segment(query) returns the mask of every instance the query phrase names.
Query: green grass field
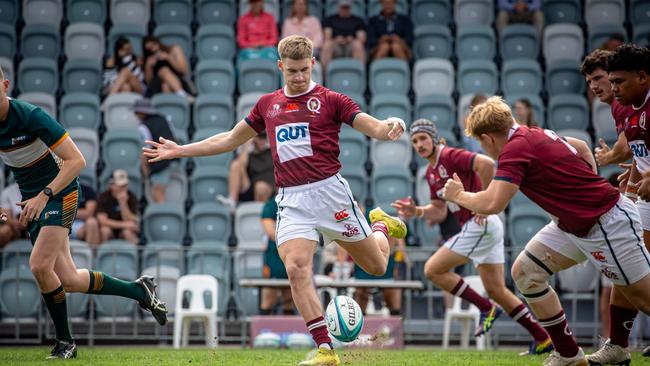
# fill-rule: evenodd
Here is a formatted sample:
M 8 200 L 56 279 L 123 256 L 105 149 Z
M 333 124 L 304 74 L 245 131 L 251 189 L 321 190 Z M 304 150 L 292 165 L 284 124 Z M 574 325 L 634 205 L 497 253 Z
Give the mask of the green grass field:
M 295 365 L 306 356 L 307 351 L 272 350 L 227 349 L 209 350 L 197 348 L 175 350 L 168 348 L 134 347 L 130 348 L 100 347 L 91 348 L 81 346 L 77 358 L 66 363 L 82 365 L 152 365 L 212 365 L 216 366 L 245 365 L 263 366 L 270 365 Z M 495 351 L 485 352 L 431 349 L 420 348 L 400 351 L 370 350 L 338 351 L 343 365 L 365 365 L 369 366 L 386 365 L 394 366 L 409 365 L 479 366 L 540 366 L 545 356 L 525 357 L 518 356 L 516 351 Z M 49 347 L 1 347 L 0 352 L 0 365 L 51 365 L 52 361 L 45 361 L 44 357 L 49 353 Z M 638 353 L 634 353 L 632 365 L 650 365 L 650 358 L 644 358 Z M 57 365 L 63 361 L 53 361 Z

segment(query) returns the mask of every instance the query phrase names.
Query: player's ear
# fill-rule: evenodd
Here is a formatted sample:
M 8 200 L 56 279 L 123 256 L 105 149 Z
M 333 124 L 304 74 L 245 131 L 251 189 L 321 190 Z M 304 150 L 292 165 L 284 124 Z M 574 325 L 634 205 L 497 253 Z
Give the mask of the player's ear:
M 638 72 L 639 83 L 644 84 L 648 82 L 648 74 L 643 70 L 642 70 Z
M 312 57 L 311 62 L 312 66 L 315 66 L 316 61 L 315 57 Z
M 280 71 L 283 71 L 283 63 L 281 59 L 280 58 L 277 62 L 278 67 Z

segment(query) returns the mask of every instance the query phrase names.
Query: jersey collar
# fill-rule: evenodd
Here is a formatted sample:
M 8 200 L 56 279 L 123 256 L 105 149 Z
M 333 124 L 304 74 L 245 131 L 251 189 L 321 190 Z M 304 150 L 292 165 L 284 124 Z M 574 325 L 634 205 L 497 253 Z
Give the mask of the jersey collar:
M 518 129 L 519 129 L 520 125 L 518 123 L 514 122 L 513 125 L 508 132 L 508 140 L 512 139 L 511 138 Z
M 308 88 L 305 92 L 298 94 L 292 95 L 288 94 L 287 88 L 286 84 L 283 88 L 283 93 L 284 93 L 286 97 L 293 98 L 308 94 L 309 93 L 314 89 L 317 84 L 312 80 Z
M 633 105 L 632 106 L 633 110 L 637 111 L 644 107 L 648 100 L 650 96 L 650 90 L 649 90 L 645 97 L 644 101 L 641 106 L 638 107 L 638 108 Z
M 435 168 L 438 165 L 440 156 L 442 151 L 445 147 L 445 145 L 443 144 L 438 144 L 437 146 L 435 159 L 433 164 L 431 165 Z

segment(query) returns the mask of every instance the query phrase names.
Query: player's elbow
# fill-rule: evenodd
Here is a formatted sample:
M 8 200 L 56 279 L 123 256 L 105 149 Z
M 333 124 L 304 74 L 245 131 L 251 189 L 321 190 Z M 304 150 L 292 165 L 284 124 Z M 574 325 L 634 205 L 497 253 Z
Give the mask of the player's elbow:
M 479 214 L 486 215 L 490 215 L 499 214 L 499 213 L 504 211 L 507 205 L 507 203 L 503 204 L 502 203 L 495 200 L 491 200 L 485 209 L 484 212 L 478 212 Z

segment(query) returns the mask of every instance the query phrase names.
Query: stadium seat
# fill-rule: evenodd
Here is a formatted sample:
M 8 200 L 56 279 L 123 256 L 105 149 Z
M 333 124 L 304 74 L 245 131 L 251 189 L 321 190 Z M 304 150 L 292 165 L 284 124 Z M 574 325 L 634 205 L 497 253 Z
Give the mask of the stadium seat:
M 237 307 L 242 316 L 247 317 L 259 314 L 259 288 L 244 288 L 238 285 L 241 278 L 261 278 L 263 273 L 263 253 L 256 251 L 236 251 L 234 254 L 234 266 L 233 270 L 234 276 L 234 290 Z
M 27 58 L 39 57 L 51 59 L 57 59 L 59 56 L 61 48 L 61 42 L 58 27 L 48 24 L 32 24 L 24 27 L 21 34 L 21 51 L 22 57 Z
M 395 93 L 405 95 L 409 92 L 411 79 L 409 66 L 407 62 L 399 59 L 389 58 L 385 58 L 374 61 L 370 65 L 370 90 L 374 95 L 386 93 Z
M 215 202 L 215 200 L 197 201 L 196 200 L 189 213 L 188 217 L 189 235 L 194 243 L 205 241 L 216 241 L 227 243 L 231 234 L 232 226 L 231 214 L 227 208 Z
M 504 28 L 500 35 L 500 43 L 499 41 L 501 59 L 506 60 L 510 60 L 520 58 L 534 60 L 538 59 L 540 48 L 540 44 L 539 35 L 535 27 L 529 24 L 510 24 Z
M 515 206 L 511 206 L 507 220 L 507 232 L 512 247 L 519 248 L 523 248 L 537 232 L 550 222 L 550 218 L 542 209 L 535 205 L 519 205 Z M 518 248 L 515 252 L 519 252 Z
M 24 269 L 29 270 L 29 260 L 33 246 L 29 239 L 20 239 L 12 241 L 4 247 L 2 254 L 2 269 L 14 269 L 18 266 L 20 270 Z
M 545 120 L 545 110 L 544 103 L 540 97 L 536 94 L 522 94 L 518 95 L 510 95 L 506 97 L 506 102 L 513 108 L 516 101 L 520 99 L 524 99 L 528 100 L 531 104 L 533 111 L 533 115 L 534 121 L 542 127 L 546 127 Z
M 11 59 L 13 59 L 16 53 L 17 47 L 16 49 L 17 43 L 16 33 L 13 25 L 6 24 L 4 23 L 0 23 L 0 57 Z
M 95 169 L 99 160 L 99 137 L 97 131 L 92 129 L 81 127 L 68 128 L 69 137 L 73 140 L 85 159 L 87 168 Z
M 600 26 L 595 26 L 589 30 L 587 43 L 589 52 L 590 51 L 601 48 L 604 44 L 607 41 L 614 35 L 619 35 L 623 37 L 626 43 L 628 39 L 627 32 L 622 25 L 598 25 Z
M 180 244 L 184 238 L 186 229 L 184 209 L 176 204 L 170 203 L 150 203 L 145 210 L 143 216 L 143 233 L 148 242 L 155 241 L 171 241 Z
M 466 25 L 458 29 L 456 37 L 456 46 L 455 53 L 460 62 L 467 60 L 492 60 L 496 54 L 496 38 L 493 27 L 486 25 Z
M 103 25 L 106 19 L 106 5 L 104 0 L 67 0 L 67 21 L 71 23 L 93 23 Z
M 560 23 L 579 24 L 582 20 L 582 8 L 580 0 L 544 0 L 542 8 L 544 12 L 545 24 L 550 25 Z
M 589 125 L 589 110 L 586 98 L 584 96 L 576 94 L 568 94 L 564 95 L 550 96 L 548 107 L 548 127 L 554 130 L 569 129 L 575 129 L 586 130 Z
M 450 29 L 447 25 L 433 24 L 422 24 L 415 27 L 414 32 L 414 41 L 413 50 L 415 59 L 436 58 L 441 58 L 446 59 L 452 56 L 453 48 L 453 41 Z
M 612 165 L 602 166 L 597 167 L 599 171 L 599 175 L 604 178 L 609 180 L 612 176 L 618 177 L 619 175 L 623 173 L 623 170 L 620 166 L 613 164 Z
M 188 60 L 193 54 L 193 39 L 191 30 L 189 25 L 171 24 L 159 24 L 154 31 L 154 36 L 159 38 L 161 43 L 167 45 L 178 45 L 183 50 L 186 57 Z
M 130 24 L 114 23 L 110 29 L 108 34 L 107 41 L 106 53 L 111 56 L 116 42 L 119 37 L 126 37 L 132 46 L 133 52 L 136 56 L 142 56 L 142 40 L 147 34 L 147 30 L 145 24 Z
M 85 293 L 69 293 L 68 291 L 66 299 L 68 315 L 73 322 L 78 321 L 86 321 L 86 316 L 90 299 L 90 295 Z M 76 240 L 70 240 L 70 250 L 74 261 L 77 268 L 92 268 L 92 251 L 88 244 L 82 241 Z
M 107 129 L 108 130 L 116 128 L 138 128 L 140 122 L 132 111 L 132 107 L 136 100 L 140 99 L 141 95 L 134 93 L 120 93 L 109 95 L 104 101 L 102 107 L 104 114 L 104 122 Z
M 149 0 L 111 0 L 110 5 L 110 19 L 113 24 L 122 24 L 147 25 L 150 19 L 150 5 Z
M 136 246 L 129 242 L 122 240 L 110 240 L 102 244 L 97 251 L 95 262 L 95 270 L 100 271 L 123 280 L 131 281 L 137 278 L 138 274 L 138 254 Z M 129 319 L 133 317 L 137 302 L 125 297 L 111 296 L 94 296 L 93 300 L 99 319 L 110 317 L 117 317 Z
M 213 239 L 210 241 L 194 242 L 188 251 L 187 255 L 188 261 L 188 274 L 208 274 L 213 276 L 219 281 L 218 308 L 218 314 L 223 315 L 226 313 L 230 290 L 230 281 L 229 277 L 231 272 L 230 258 L 225 242 L 218 242 Z
M 584 141 L 588 145 L 590 150 L 592 150 L 593 145 L 591 137 L 588 132 L 584 130 L 572 129 L 562 129 L 555 132 L 560 136 L 565 137 L 570 137 L 578 139 Z
M 203 25 L 198 29 L 196 37 L 196 53 L 199 60 L 217 59 L 232 60 L 236 52 L 235 35 L 232 27 L 222 24 L 211 24 L 207 25 Z
M 193 5 L 191 0 L 156 0 L 153 7 L 154 13 L 154 19 L 157 25 L 166 24 L 173 24 L 190 25 L 193 20 Z
M 430 190 L 426 174 L 428 167 L 428 161 L 416 155 L 416 159 L 421 160 L 427 163 L 427 164 L 419 164 L 415 177 L 415 191 L 412 197 L 418 205 L 424 205 L 428 204 L 431 200 L 430 195 Z
M 543 52 L 547 64 L 551 64 L 558 60 L 564 59 L 568 59 L 581 62 L 584 56 L 584 39 L 582 30 L 577 24 L 553 24 L 545 27 L 543 42 Z
M 617 141 L 618 135 L 615 125 L 615 122 L 611 112 L 611 108 L 608 104 L 601 102 L 598 98 L 594 98 L 592 106 L 592 123 L 596 140 L 596 143 L 600 137 L 601 138 L 608 142 Z
M 536 204 L 534 203 L 526 196 L 520 191 L 518 191 L 515 195 L 510 202 L 510 207 L 519 206 L 535 206 Z
M 594 290 L 601 285 L 601 273 L 592 263 L 588 262 L 581 265 L 575 265 L 557 273 L 557 288 L 561 289 L 560 295 L 560 299 L 566 309 L 572 309 L 567 313 L 572 314 L 571 321 L 567 316 L 567 320 L 574 322 L 580 317 L 580 308 L 578 302 L 582 301 L 586 307 L 592 308 L 598 301 L 597 292 Z
M 264 203 L 260 202 L 243 202 L 237 206 L 234 218 L 234 223 L 235 235 L 238 242 L 237 249 L 245 249 L 250 245 L 257 247 L 262 247 L 265 243 L 265 239 L 266 235 L 261 224 L 261 216 Z
M 308 14 L 317 18 L 322 21 L 323 17 L 323 10 L 324 2 L 321 0 L 307 0 L 308 8 Z M 293 2 L 291 1 L 282 1 L 282 12 L 280 20 L 276 18 L 281 24 L 286 18 L 290 16 L 291 7 Z
M 411 161 L 412 155 L 412 151 L 410 140 L 407 134 L 403 134 L 398 140 L 394 141 L 387 140 L 387 141 L 372 139 L 370 143 L 370 159 L 374 167 L 383 166 L 397 166 L 408 167 Z
M 160 266 L 143 267 L 142 275 L 147 275 L 155 277 L 157 287 L 156 290 L 158 296 L 166 305 L 168 312 L 167 317 L 174 317 L 176 308 L 176 286 L 181 274 L 180 268 L 173 266 L 162 265 Z M 149 319 L 153 320 L 153 316 L 149 312 L 145 312 L 145 317 Z M 182 256 L 178 257 L 182 260 Z
M 68 59 L 89 59 L 101 61 L 105 52 L 105 42 L 104 29 L 100 24 L 86 23 L 75 23 L 70 25 L 66 28 L 64 40 L 65 54 Z
M 350 127 L 342 126 L 340 133 L 340 147 L 339 160 L 343 166 L 354 166 L 355 168 L 362 167 L 366 161 L 368 156 L 368 141 L 365 135 L 358 131 Z
M 494 18 L 494 4 L 493 0 L 458 0 L 454 2 L 454 14 L 456 26 L 460 28 L 469 25 L 492 25 Z
M 269 13 L 274 16 L 277 22 L 280 18 L 280 0 L 264 0 L 264 11 Z M 239 12 L 240 16 L 249 12 L 250 10 L 250 6 L 249 2 L 239 1 Z
M 151 99 L 153 107 L 168 121 L 173 128 L 175 136 L 181 140 L 186 141 L 188 140 L 187 130 L 190 124 L 190 106 L 187 101 L 187 98 L 174 93 L 161 93 L 153 96 Z
M 585 82 L 580 70 L 580 66 L 575 60 L 559 60 L 547 66 L 546 75 L 546 90 L 550 95 L 563 94 L 583 94 L 585 91 Z
M 147 268 L 151 267 L 155 268 L 159 266 L 166 266 L 181 269 L 184 263 L 183 256 L 183 249 L 180 242 L 168 240 L 158 240 L 154 241 L 148 242 L 144 248 L 142 255 L 142 267 Z
M 366 19 L 366 2 L 363 0 L 353 0 L 352 9 L 352 14 L 363 19 Z M 337 0 L 326 0 L 325 11 L 325 17 L 337 14 L 338 12 L 338 7 Z
M 234 24 L 237 18 L 237 9 L 235 0 L 198 0 L 196 4 L 196 18 L 200 26 L 220 24 L 229 25 Z
M 650 2 L 643 0 L 630 0 L 629 16 L 629 20 L 635 30 L 640 25 L 645 25 L 650 24 Z
M 226 166 L 220 169 L 210 166 L 205 166 L 203 167 L 199 167 L 194 170 L 190 178 L 190 196 L 195 203 L 206 202 L 215 202 L 218 195 L 228 196 L 228 170 Z
M 344 94 L 352 93 L 361 94 L 365 92 L 366 86 L 366 74 L 365 67 L 360 61 L 349 58 L 339 58 L 333 60 L 330 64 L 327 69 L 326 86 L 331 89 Z
M 59 86 L 59 80 L 58 67 L 57 63 L 53 60 L 42 57 L 24 58 L 18 68 L 18 88 L 22 93 L 29 92 L 37 92 L 55 95 Z
M 174 303 L 176 307 L 175 311 L 175 319 L 173 335 L 173 348 L 187 347 L 189 343 L 190 328 L 197 320 L 202 321 L 203 329 L 201 332 L 204 336 L 205 342 L 205 346 L 211 348 L 217 346 L 219 337 L 217 329 L 217 316 L 220 306 L 220 293 L 219 289 L 223 286 L 216 278 L 208 275 L 186 275 L 178 279 Z
M 52 117 L 55 118 L 57 117 L 57 106 L 56 101 L 53 95 L 39 92 L 30 92 L 28 93 L 21 93 L 17 98 L 19 99 L 35 105 L 41 108 Z
M 63 18 L 63 0 L 24 0 L 23 2 L 22 11 L 23 19 L 26 25 L 37 24 L 42 24 L 54 26 L 58 29 Z
M 63 91 L 66 93 L 77 93 L 75 92 L 90 93 L 99 95 L 102 84 L 102 72 L 103 72 L 100 60 L 74 59 L 69 59 L 66 63 L 63 70 Z
M 501 76 L 501 90 L 505 95 L 529 93 L 532 94 L 538 94 L 543 90 L 542 73 L 540 65 L 535 61 L 522 59 L 506 60 L 502 65 Z
M 312 68 L 311 80 L 320 85 L 323 85 L 323 70 L 322 66 L 320 62 L 316 60 Z M 283 79 L 283 85 L 284 83 L 284 78 L 282 75 Z
M 239 66 L 238 73 L 238 89 L 240 93 L 261 92 L 268 93 L 279 89 L 280 85 L 280 77 L 276 61 L 266 60 L 261 59 L 259 60 L 252 60 L 242 61 Z
M 98 179 L 96 171 L 96 169 L 92 168 L 85 168 L 80 172 L 79 179 L 80 184 L 83 184 L 93 188 L 96 192 L 99 188 L 98 183 Z
M 454 296 L 451 308 L 446 309 L 444 319 L 442 348 L 446 351 L 449 347 L 449 343 L 451 331 L 452 320 L 460 320 L 463 322 L 460 344 L 461 349 L 468 349 L 470 334 L 472 328 L 479 325 L 481 314 L 478 308 L 472 304 L 465 310 L 462 305 L 463 299 L 457 296 Z M 464 277 L 464 282 L 475 291 L 483 297 L 486 293 L 483 282 L 480 277 L 476 275 Z M 490 344 L 489 332 L 483 336 L 474 338 L 477 350 L 484 350 L 486 344 Z
M 487 60 L 468 60 L 460 62 L 457 75 L 457 89 L 460 94 L 480 93 L 487 94 L 495 94 L 498 88 L 498 71 L 494 62 Z
M 420 243 L 420 246 L 426 248 L 438 248 L 443 239 L 440 230 L 440 226 L 437 224 L 430 225 L 424 220 L 417 220 L 415 223 L 416 233 Z M 426 200 L 425 204 L 428 202 Z
M 263 94 L 264 93 L 255 92 L 257 93 L 251 93 L 241 94 L 237 100 L 236 109 L 236 121 L 239 121 L 243 119 L 248 116 L 251 110 Z
M 166 182 L 165 193 L 165 202 L 174 203 L 180 205 L 184 205 L 188 195 L 189 180 L 186 171 L 177 164 L 172 165 L 168 181 Z M 151 190 L 151 183 L 145 189 L 145 195 L 147 202 L 154 202 Z
M 118 168 L 127 169 L 127 167 L 139 167 L 140 163 L 140 157 L 142 153 L 142 141 L 138 130 L 134 128 L 123 128 L 119 129 L 111 129 L 106 131 L 102 139 L 101 154 L 103 162 L 109 167 L 116 169 Z
M 364 204 L 368 197 L 368 177 L 364 170 L 360 169 L 354 165 L 350 164 L 348 165 L 343 165 L 340 173 L 343 177 L 348 183 L 351 191 L 353 195 L 353 199 L 359 203 Z
M 397 199 L 402 199 L 412 195 L 412 181 L 410 172 L 404 163 L 396 166 L 386 165 L 382 165 L 376 166 L 373 170 L 371 187 L 374 204 L 381 207 L 387 212 L 394 214 L 396 210 L 389 205 Z
M 231 95 L 222 93 L 216 94 L 205 93 L 198 96 L 195 101 L 193 106 L 194 126 L 197 129 L 210 128 L 227 129 L 232 126 L 234 119 L 234 107 Z
M 19 2 L 15 0 L 0 0 L 0 23 L 7 24 L 13 27 L 17 22 L 19 16 L 19 12 L 20 6 Z
M 98 131 L 101 119 L 100 113 L 99 96 L 88 93 L 66 93 L 61 99 L 59 108 L 60 112 L 59 121 L 67 128 L 71 128 L 80 127 Z
M 425 118 L 434 122 L 439 129 L 442 128 L 452 130 L 456 123 L 456 111 L 455 104 L 452 98 L 449 96 L 433 94 L 426 95 L 416 95 L 414 116 L 413 120 L 416 120 L 420 118 Z
M 412 84 L 416 95 L 438 94 L 450 96 L 454 90 L 454 68 L 450 61 L 442 59 L 422 59 L 416 61 L 413 70 L 413 80 Z
M 605 25 L 614 25 L 621 26 L 625 21 L 625 4 L 623 0 L 586 0 L 585 7 L 585 21 L 590 31 L 598 27 Z
M 465 118 L 469 115 L 471 102 L 475 95 L 473 94 L 466 94 L 460 96 L 458 100 L 457 115 L 457 121 L 459 130 L 464 130 L 465 122 Z
M 225 153 L 211 156 L 196 157 L 193 159 L 195 166 L 200 167 L 218 167 L 223 169 L 227 169 L 232 159 L 233 155 L 232 153 Z M 205 128 L 197 130 L 193 135 L 192 142 L 197 142 L 203 140 L 216 134 L 224 131 L 213 127 L 211 128 Z
M 438 131 L 439 137 L 444 139 L 446 141 L 446 145 L 449 146 L 453 147 L 462 148 L 463 147 L 461 141 L 459 141 L 455 134 L 451 130 L 443 129 L 439 129 Z
M 9 86 L 6 92 L 8 96 L 12 95 L 15 79 L 15 75 L 14 71 L 13 62 L 11 59 L 4 57 L 0 57 L 0 69 L 2 69 L 5 79 L 10 81 Z
M 451 5 L 449 0 L 413 0 L 411 7 L 411 19 L 415 27 L 425 24 L 436 24 L 445 26 L 452 22 Z
M 361 111 L 366 111 L 367 109 L 367 104 L 365 98 L 363 94 L 352 93 L 348 93 L 347 96 L 358 105 Z
M 15 268 L 5 268 L 0 274 L 0 310 L 3 320 L 15 323 L 17 318 L 23 321 L 36 321 L 41 304 L 41 293 L 29 268 L 20 269 L 16 274 Z
M 411 121 L 411 104 L 408 98 L 405 94 L 376 94 L 371 98 L 370 109 L 370 114 L 381 120 L 391 117 L 398 117 L 406 121 Z
M 195 66 L 195 83 L 198 89 L 199 95 L 208 93 L 213 94 L 217 93 L 231 95 L 235 92 L 235 71 L 232 63 L 226 60 L 210 59 L 211 60 L 201 61 Z
M 650 22 L 645 24 L 641 24 L 634 27 L 633 32 L 633 42 L 642 47 L 647 47 L 649 43 L 650 33 Z

